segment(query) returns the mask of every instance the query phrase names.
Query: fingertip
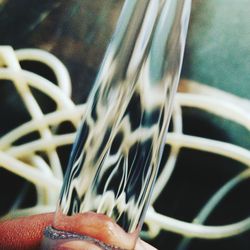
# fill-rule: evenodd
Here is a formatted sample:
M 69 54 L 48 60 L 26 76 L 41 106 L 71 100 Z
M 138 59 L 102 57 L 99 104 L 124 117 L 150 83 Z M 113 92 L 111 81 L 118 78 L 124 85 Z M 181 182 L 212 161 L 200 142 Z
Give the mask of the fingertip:
M 136 250 L 157 250 L 156 248 L 143 241 L 140 239 L 138 239 L 135 249 Z
M 58 250 L 67 250 L 65 249 L 70 250 L 102 250 L 101 248 L 91 243 L 83 241 L 69 241 L 67 242 L 62 244 L 58 246 L 59 247 L 55 249 Z
M 1 221 L 0 224 L 0 249 L 13 249 L 17 250 L 26 249 L 39 249 L 41 240 L 42 240 L 44 228 L 52 223 L 53 219 L 53 213 L 49 213 L 47 214 L 35 215 L 33 216 L 16 218 L 16 219 Z
M 55 239 L 44 237 L 41 248 L 41 250 L 101 250 L 103 249 L 99 246 L 98 246 L 93 242 L 88 241 L 84 240 L 76 239 Z

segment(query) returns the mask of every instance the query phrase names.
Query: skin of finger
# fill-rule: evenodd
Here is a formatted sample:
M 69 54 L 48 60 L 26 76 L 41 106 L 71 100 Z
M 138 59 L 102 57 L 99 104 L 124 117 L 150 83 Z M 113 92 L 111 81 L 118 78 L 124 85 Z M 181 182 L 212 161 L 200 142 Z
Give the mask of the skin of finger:
M 45 227 L 52 224 L 54 215 L 53 213 L 46 213 L 48 214 L 43 214 L 25 217 L 18 218 L 11 220 L 0 221 L 0 249 L 17 250 L 34 250 L 40 248 L 40 243 L 42 239 L 43 235 L 43 231 Z
M 54 215 L 53 213 L 48 213 L 46 214 L 41 214 L 27 217 L 23 217 L 10 220 L 0 221 L 0 250 L 5 249 L 12 250 L 32 250 L 39 249 L 41 241 L 43 237 L 43 232 L 46 226 L 51 225 L 53 221 Z M 65 243 L 67 245 L 61 245 L 60 248 L 56 248 L 59 250 L 70 249 L 78 250 L 76 249 L 89 250 L 100 250 L 100 248 L 94 245 L 87 242 L 81 241 L 69 241 Z M 146 243 L 139 239 L 136 245 L 135 250 L 155 250 L 155 248 Z
M 56 247 L 56 250 L 101 250 L 103 249 L 91 243 L 84 241 L 69 241 L 71 242 L 67 242 Z
M 145 242 L 140 239 L 138 239 L 135 249 L 136 250 L 157 250 L 157 249 Z
M 71 242 L 67 242 L 64 244 L 59 245 L 61 246 L 56 247 L 56 250 L 101 250 L 103 249 L 93 244 L 83 241 L 69 241 Z M 139 239 L 137 242 L 136 246 L 134 250 L 157 250 L 157 249 L 153 247 Z

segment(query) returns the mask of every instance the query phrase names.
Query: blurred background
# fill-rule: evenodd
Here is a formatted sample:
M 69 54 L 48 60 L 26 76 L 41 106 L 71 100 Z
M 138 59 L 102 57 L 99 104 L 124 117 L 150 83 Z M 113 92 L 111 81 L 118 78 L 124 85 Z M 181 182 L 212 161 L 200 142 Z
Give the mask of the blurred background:
M 104 1 L 88 0 L 28 1 L 0 0 L 0 45 L 12 45 L 14 49 L 25 48 L 41 48 L 54 54 L 65 64 L 70 73 L 73 86 L 72 98 L 75 103 L 82 103 L 86 101 L 96 75 L 104 53 L 111 36 L 124 1 L 120 0 L 108 0 Z M 191 17 L 182 73 L 182 78 L 194 80 L 220 89 L 250 100 L 250 0 L 193 0 Z M 156 210 L 169 216 L 186 221 L 191 221 L 214 192 L 230 179 L 243 170 L 244 166 L 232 160 L 208 153 L 182 149 L 178 158 L 178 162 L 173 174 L 163 193 L 154 205 Z M 234 123 L 196 109 L 183 108 L 184 133 L 230 142 L 250 150 L 250 134 L 248 130 Z M 221 225 L 228 224 L 241 220 L 250 215 L 250 181 L 244 181 L 225 197 L 206 222 L 207 225 Z M 31 119 L 13 86 L 6 81 L 0 80 L 0 137 L 20 124 Z M 20 207 L 27 207 L 36 203 L 36 196 L 34 187 L 23 179 L 0 168 L 0 214 L 4 215 L 12 206 L 20 190 L 24 190 Z M 237 249 L 250 250 L 250 231 L 236 237 L 220 240 L 192 240 L 189 249 L 197 250 L 223 249 L 232 250 Z M 172 233 L 162 232 L 158 237 L 150 242 L 159 249 L 175 249 L 182 237 Z M 21 67 L 37 72 L 54 82 L 55 76 L 47 67 L 38 63 L 23 62 Z M 44 103 L 43 111 L 47 113 L 54 109 L 53 103 L 34 91 L 34 95 Z M 63 152 L 62 160 L 66 165 L 70 147 L 64 147 L 58 151 Z M 64 125 L 61 130 L 71 129 Z M 166 158 L 168 149 L 166 148 Z

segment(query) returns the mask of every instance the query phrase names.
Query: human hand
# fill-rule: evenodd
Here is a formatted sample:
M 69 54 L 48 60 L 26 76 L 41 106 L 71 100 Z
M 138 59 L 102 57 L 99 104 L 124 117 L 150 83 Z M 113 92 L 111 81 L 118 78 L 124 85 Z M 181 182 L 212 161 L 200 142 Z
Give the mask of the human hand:
M 45 227 L 51 225 L 53 221 L 54 215 L 53 213 L 48 213 L 46 214 L 42 214 L 26 217 L 16 218 L 18 219 L 7 220 L 0 222 L 0 249 L 9 250 L 31 250 L 40 249 L 41 242 L 43 237 L 43 231 Z M 77 249 L 86 250 L 101 250 L 101 248 L 90 243 L 83 241 L 75 240 L 73 241 L 69 241 L 62 244 L 55 250 L 79 250 Z M 146 243 L 139 239 L 138 239 L 135 250 L 155 250 L 155 248 Z

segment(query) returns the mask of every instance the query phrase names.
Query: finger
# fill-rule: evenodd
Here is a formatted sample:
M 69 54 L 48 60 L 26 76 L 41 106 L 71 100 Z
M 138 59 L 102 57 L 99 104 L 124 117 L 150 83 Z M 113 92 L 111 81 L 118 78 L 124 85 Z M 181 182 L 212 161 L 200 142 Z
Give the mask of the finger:
M 52 212 L 48 214 L 34 215 L 35 216 L 24 217 L 11 220 L 8 220 L 0 222 L 0 249 L 7 249 L 12 250 L 10 249 L 21 250 L 25 249 L 28 250 L 35 249 L 39 249 L 40 243 L 42 239 L 43 235 L 43 231 L 45 227 L 52 224 L 54 215 Z
M 72 242 L 69 242 L 62 245 L 62 248 L 58 248 L 57 250 L 65 250 L 63 249 L 72 250 L 102 250 L 101 248 L 93 244 L 87 242 L 81 241 L 76 241 Z
M 54 216 L 53 212 L 47 214 L 43 214 L 9 220 L 4 221 L 0 222 L 0 249 L 17 250 L 32 250 L 39 249 L 43 236 L 44 228 L 52 224 Z M 56 249 L 59 250 L 73 249 L 75 250 L 79 249 L 84 250 L 100 250 L 101 248 L 88 242 L 84 241 L 64 241 L 63 239 Z M 155 248 L 146 243 L 139 239 L 136 245 L 135 250 L 155 250 Z
M 47 242 L 47 244 L 42 247 L 42 250 L 46 250 L 50 249 L 57 250 L 103 250 L 102 248 L 92 243 L 86 241 L 80 240 L 67 240 L 63 239 L 65 240 L 53 240 L 56 242 L 49 241 L 51 242 Z
M 71 241 L 60 245 L 55 249 L 58 250 L 94 250 L 103 250 L 103 249 L 93 244 L 87 242 L 81 241 Z M 139 239 L 137 242 L 135 249 L 136 250 L 158 250 L 145 242 Z
M 140 239 L 138 239 L 135 249 L 136 250 L 157 250 L 157 249 L 145 242 Z

